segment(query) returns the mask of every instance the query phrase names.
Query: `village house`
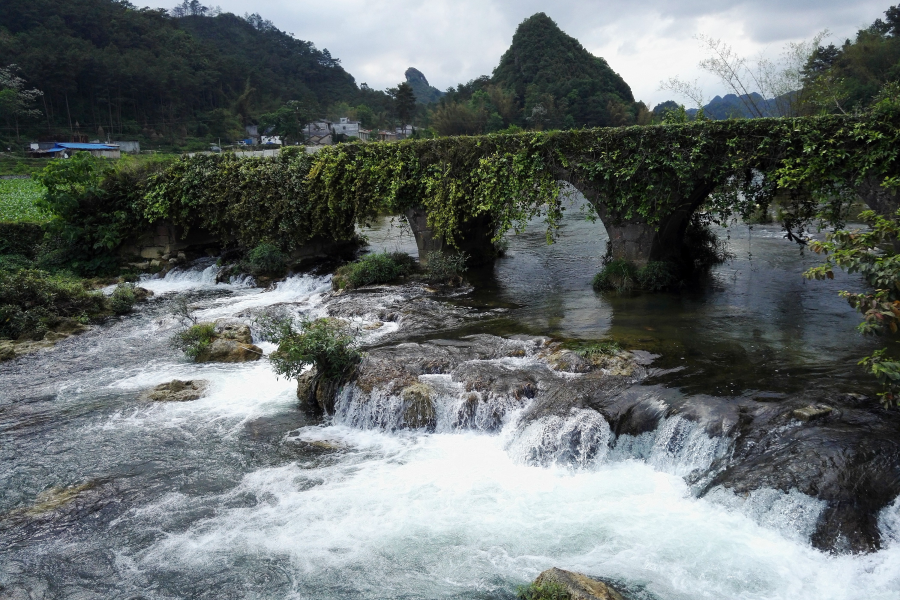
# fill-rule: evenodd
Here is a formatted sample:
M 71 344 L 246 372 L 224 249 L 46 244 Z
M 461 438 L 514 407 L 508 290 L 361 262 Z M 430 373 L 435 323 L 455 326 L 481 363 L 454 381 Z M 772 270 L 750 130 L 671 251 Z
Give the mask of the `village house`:
M 88 152 L 96 157 L 120 159 L 121 155 L 119 146 L 113 144 L 91 143 L 47 142 L 31 143 L 29 152 L 30 156 L 37 158 L 68 158 L 77 152 Z

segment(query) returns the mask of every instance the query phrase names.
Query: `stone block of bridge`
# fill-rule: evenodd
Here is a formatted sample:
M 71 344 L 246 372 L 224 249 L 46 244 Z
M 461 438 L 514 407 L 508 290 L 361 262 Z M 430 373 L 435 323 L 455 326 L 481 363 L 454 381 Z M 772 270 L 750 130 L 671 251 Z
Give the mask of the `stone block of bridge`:
M 437 252 L 455 254 L 465 252 L 469 258 L 467 264 L 471 266 L 488 263 L 496 258 L 497 252 L 492 240 L 495 232 L 495 228 L 492 220 L 487 214 L 465 221 L 459 228 L 460 233 L 456 237 L 454 245 L 450 245 L 444 238 L 438 235 L 427 225 L 427 213 L 423 207 L 415 207 L 404 212 L 415 239 L 419 255 L 419 261 L 421 265 L 426 266 L 429 252 Z

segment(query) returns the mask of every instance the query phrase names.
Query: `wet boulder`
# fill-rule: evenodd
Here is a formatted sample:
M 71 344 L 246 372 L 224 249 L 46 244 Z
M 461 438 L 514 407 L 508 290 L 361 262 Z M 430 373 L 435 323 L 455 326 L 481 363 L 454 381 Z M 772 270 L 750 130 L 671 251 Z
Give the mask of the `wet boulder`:
M 145 400 L 160 402 L 182 402 L 195 400 L 201 398 L 208 388 L 208 381 L 202 380 L 190 380 L 184 381 L 176 379 L 170 382 L 158 385 L 142 394 L 141 398 Z
M 249 326 L 243 323 L 229 320 L 220 320 L 215 323 L 215 336 L 209 345 L 197 355 L 196 362 L 200 363 L 207 362 L 239 363 L 259 360 L 263 354 L 262 349 L 252 343 L 252 336 Z
M 247 345 L 252 344 L 252 336 L 249 326 L 243 323 L 224 320 L 216 321 L 215 333 L 218 337 L 238 342 Z
M 139 286 L 133 287 L 133 291 L 135 302 L 143 302 L 154 296 L 154 292 L 148 289 Z
M 823 418 L 829 415 L 833 412 L 833 408 L 826 405 L 810 405 L 805 407 L 793 410 L 791 414 L 796 419 L 803 422 L 808 422 Z
M 319 375 L 316 368 L 312 367 L 297 378 L 297 395 L 301 407 L 311 413 L 329 415 L 334 413 L 335 400 L 343 380 L 329 380 Z
M 242 343 L 232 339 L 222 338 L 215 338 L 209 346 L 198 354 L 196 362 L 200 363 L 207 362 L 237 363 L 244 362 L 249 362 L 259 360 L 263 354 L 262 349 L 252 344 Z
M 570 600 L 625 600 L 621 593 L 602 581 L 590 578 L 583 574 L 556 568 L 552 568 L 542 572 L 535 580 L 532 586 L 539 588 L 552 586 L 565 589 Z
M 547 358 L 547 361 L 551 368 L 558 371 L 573 373 L 585 373 L 591 370 L 592 366 L 590 361 L 576 353 L 570 350 L 562 350 L 551 353 Z
M 431 395 L 432 391 L 430 387 L 422 383 L 415 383 L 401 390 L 400 397 L 404 404 L 403 415 L 403 422 L 408 428 L 434 430 L 436 425 L 436 413 Z

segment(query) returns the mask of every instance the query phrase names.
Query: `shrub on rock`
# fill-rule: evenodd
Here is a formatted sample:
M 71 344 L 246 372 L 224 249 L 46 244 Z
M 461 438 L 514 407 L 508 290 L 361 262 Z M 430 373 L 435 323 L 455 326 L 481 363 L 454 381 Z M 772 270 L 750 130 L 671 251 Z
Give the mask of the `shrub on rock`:
M 415 268 L 415 260 L 407 254 L 400 252 L 389 253 L 385 252 L 368 254 L 353 262 L 339 268 L 336 272 L 333 279 L 333 286 L 336 290 L 341 289 L 351 289 L 373 284 L 388 283 L 403 275 L 411 273 Z

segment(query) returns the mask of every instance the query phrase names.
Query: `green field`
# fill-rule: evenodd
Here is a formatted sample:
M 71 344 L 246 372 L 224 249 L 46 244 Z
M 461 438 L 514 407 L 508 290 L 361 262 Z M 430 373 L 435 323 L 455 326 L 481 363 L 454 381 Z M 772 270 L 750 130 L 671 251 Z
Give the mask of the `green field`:
M 47 216 L 40 212 L 35 205 L 36 200 L 45 192 L 42 185 L 30 179 L 0 179 L 0 222 L 42 222 L 47 220 Z
M 41 158 L 30 158 L 15 154 L 0 153 L 0 176 L 5 175 L 30 175 L 46 167 L 49 161 Z

